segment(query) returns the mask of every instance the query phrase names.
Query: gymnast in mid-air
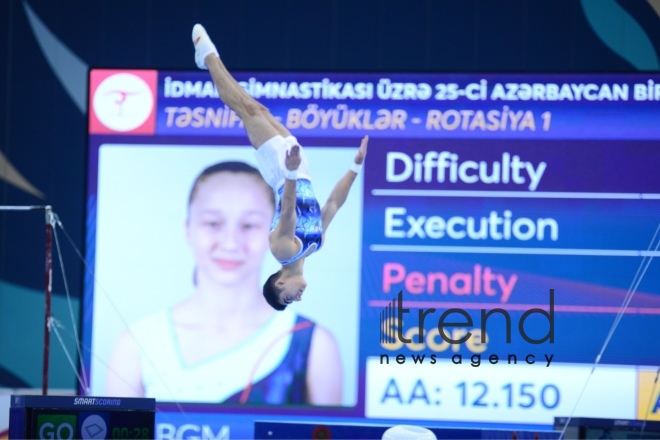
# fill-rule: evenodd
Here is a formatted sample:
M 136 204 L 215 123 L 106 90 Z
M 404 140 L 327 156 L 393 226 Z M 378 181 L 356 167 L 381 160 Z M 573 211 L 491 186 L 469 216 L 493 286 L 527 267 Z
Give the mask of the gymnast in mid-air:
M 304 259 L 322 247 L 329 224 L 346 200 L 351 187 L 362 166 L 367 153 L 368 137 L 364 136 L 350 168 L 334 187 L 325 205 L 321 208 L 315 196 L 312 185 L 309 166 L 304 150 L 284 125 L 277 121 L 267 108 L 250 96 L 228 71 L 219 57 L 219 53 L 202 25 L 196 24 L 193 28 L 192 37 L 195 48 L 195 62 L 200 69 L 209 70 L 221 100 L 241 118 L 250 141 L 256 150 L 256 156 L 259 169 L 266 182 L 277 192 L 278 201 L 269 236 L 270 251 L 281 266 L 280 270 L 270 276 L 263 286 L 263 293 L 267 302 L 276 310 L 283 310 L 294 301 L 300 301 L 307 284 L 303 274 Z

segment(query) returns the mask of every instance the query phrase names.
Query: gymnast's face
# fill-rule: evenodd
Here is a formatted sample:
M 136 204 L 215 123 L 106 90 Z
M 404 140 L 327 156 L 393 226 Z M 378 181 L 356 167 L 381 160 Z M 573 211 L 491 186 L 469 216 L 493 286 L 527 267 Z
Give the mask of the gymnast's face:
M 279 297 L 280 304 L 287 305 L 295 301 L 301 301 L 304 291 L 307 286 L 307 283 L 301 273 L 297 275 L 285 276 L 281 276 L 274 284 L 282 290 Z
M 187 226 L 187 240 L 192 249 L 197 267 L 198 282 L 202 279 L 226 285 L 236 284 L 259 277 L 262 260 L 269 247 L 269 231 L 274 212 L 274 207 L 268 193 L 270 188 L 256 177 L 243 173 L 220 172 L 210 176 L 199 183 L 190 205 Z

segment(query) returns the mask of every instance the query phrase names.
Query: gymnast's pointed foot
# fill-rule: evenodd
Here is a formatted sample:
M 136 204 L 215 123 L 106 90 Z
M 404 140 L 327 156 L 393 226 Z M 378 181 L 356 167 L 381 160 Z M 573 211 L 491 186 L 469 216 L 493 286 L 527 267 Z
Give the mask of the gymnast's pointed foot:
M 195 62 L 200 69 L 208 70 L 204 59 L 210 54 L 214 54 L 219 57 L 219 54 L 215 46 L 208 35 L 204 27 L 200 24 L 195 24 L 192 33 L 192 38 L 195 49 Z

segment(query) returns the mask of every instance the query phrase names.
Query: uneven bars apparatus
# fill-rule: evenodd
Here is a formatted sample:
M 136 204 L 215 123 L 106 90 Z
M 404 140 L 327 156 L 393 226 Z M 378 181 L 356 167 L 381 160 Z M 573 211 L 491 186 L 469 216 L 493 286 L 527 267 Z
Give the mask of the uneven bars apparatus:
M 45 311 L 44 334 L 43 362 L 42 383 L 42 395 L 47 395 L 48 383 L 49 358 L 50 338 L 49 328 L 51 316 L 52 277 L 52 238 L 54 217 L 51 205 L 39 206 L 4 206 L 0 205 L 0 211 L 24 211 L 45 210 L 45 216 L 46 227 L 45 248 L 46 252 L 45 259 Z

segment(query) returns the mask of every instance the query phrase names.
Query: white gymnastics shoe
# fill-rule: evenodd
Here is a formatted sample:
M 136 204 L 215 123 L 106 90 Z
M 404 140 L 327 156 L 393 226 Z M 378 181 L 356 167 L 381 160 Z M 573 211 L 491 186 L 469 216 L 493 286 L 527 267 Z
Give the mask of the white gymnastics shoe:
M 192 38 L 195 49 L 195 62 L 200 69 L 209 70 L 205 63 L 205 57 L 210 54 L 214 54 L 219 57 L 219 54 L 215 46 L 208 35 L 204 27 L 200 24 L 195 24 L 192 33 Z

